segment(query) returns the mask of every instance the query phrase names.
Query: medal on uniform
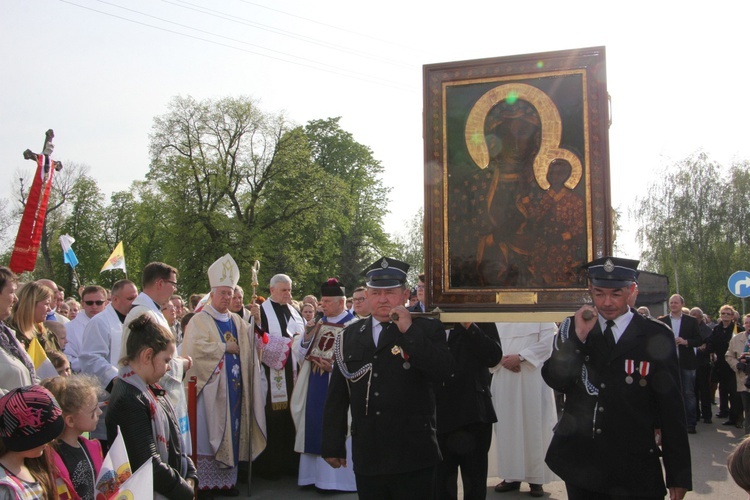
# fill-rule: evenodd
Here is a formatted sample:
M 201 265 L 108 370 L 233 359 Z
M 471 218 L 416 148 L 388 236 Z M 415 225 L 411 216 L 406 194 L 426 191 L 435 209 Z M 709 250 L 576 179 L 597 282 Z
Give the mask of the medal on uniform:
M 644 388 L 647 384 L 646 376 L 649 374 L 650 368 L 650 363 L 647 361 L 640 362 L 639 372 L 641 376 L 639 383 Z
M 225 341 L 228 342 L 236 342 L 236 340 L 234 336 L 231 332 L 225 332 L 224 337 Z
M 628 385 L 633 383 L 633 379 L 632 374 L 634 372 L 635 368 L 635 364 L 634 360 L 626 359 L 625 362 L 625 368 L 626 374 L 625 381 Z
M 409 370 L 411 366 L 409 360 L 408 362 L 409 356 L 409 355 L 402 350 L 399 345 L 394 345 L 391 350 L 392 355 L 398 355 L 400 354 L 404 360 L 403 367 L 405 370 Z

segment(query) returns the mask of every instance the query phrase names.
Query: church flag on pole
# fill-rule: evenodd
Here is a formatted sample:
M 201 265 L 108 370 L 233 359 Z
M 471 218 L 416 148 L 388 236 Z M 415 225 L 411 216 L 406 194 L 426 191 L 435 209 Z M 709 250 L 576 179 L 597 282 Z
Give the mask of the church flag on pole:
M 63 252 L 64 263 L 69 264 L 73 269 L 77 266 L 79 262 L 72 248 L 72 245 L 76 240 L 70 236 L 66 234 L 60 236 L 59 239 Z
M 127 274 L 122 240 L 117 245 L 103 266 L 100 272 L 103 272 L 107 270 L 121 269 Z

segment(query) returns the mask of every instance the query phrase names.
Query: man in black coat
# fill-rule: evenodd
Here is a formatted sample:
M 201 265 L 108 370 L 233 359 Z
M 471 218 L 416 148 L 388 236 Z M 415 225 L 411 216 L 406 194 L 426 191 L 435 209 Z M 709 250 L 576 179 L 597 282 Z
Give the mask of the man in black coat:
M 673 294 L 669 300 L 670 314 L 657 318 L 672 329 L 677 347 L 683 398 L 688 428 L 688 433 L 696 434 L 697 412 L 697 402 L 695 392 L 697 361 L 695 349 L 705 343 L 700 334 L 698 322 L 695 318 L 683 313 L 682 309 L 685 305 L 684 298 L 678 294 Z
M 455 369 L 448 380 L 436 386 L 437 410 L 437 435 L 443 460 L 438 467 L 436 477 L 436 500 L 458 499 L 457 490 L 458 470 L 460 466 L 464 500 L 480 500 L 486 498 L 487 486 L 488 454 L 492 437 L 492 424 L 497 421 L 490 390 L 491 378 L 489 368 L 496 366 L 502 360 L 502 351 L 496 326 L 492 323 L 483 324 L 461 323 L 451 330 L 447 339 L 448 347 L 455 361 Z
M 333 468 L 351 466 L 346 458 L 345 439 L 349 429 L 348 414 L 351 410 L 352 458 L 359 498 L 377 500 L 400 499 L 432 499 L 435 469 L 441 458 L 436 435 L 435 398 L 433 385 L 445 381 L 453 371 L 453 359 L 447 348 L 444 325 L 436 319 L 413 318 L 403 305 L 408 298 L 409 291 L 405 286 L 408 264 L 383 257 L 367 269 L 367 300 L 371 308 L 371 316 L 350 325 L 337 337 L 334 347 L 335 364 L 330 380 L 323 421 L 322 455 Z
M 698 402 L 698 420 L 702 419 L 704 423 L 712 423 L 712 414 L 711 405 L 713 401 L 713 395 L 710 391 L 711 365 L 710 354 L 708 351 L 706 342 L 712 333 L 712 329 L 705 323 L 703 311 L 699 307 L 695 307 L 690 310 L 690 316 L 696 319 L 698 323 L 699 333 L 704 343 L 698 347 L 696 353 L 696 399 Z
M 588 264 L 589 290 L 595 307 L 585 305 L 562 323 L 556 336 L 551 357 L 544 365 L 542 375 L 549 386 L 566 394 L 565 406 L 546 456 L 548 466 L 565 481 L 569 499 L 663 499 L 666 492 L 660 457 L 662 457 L 670 499 L 680 500 L 692 486 L 690 454 L 674 336 L 663 323 L 645 318 L 628 307 L 627 301 L 635 288 L 637 261 L 604 256 Z M 662 449 L 654 441 L 657 428 L 661 429 Z

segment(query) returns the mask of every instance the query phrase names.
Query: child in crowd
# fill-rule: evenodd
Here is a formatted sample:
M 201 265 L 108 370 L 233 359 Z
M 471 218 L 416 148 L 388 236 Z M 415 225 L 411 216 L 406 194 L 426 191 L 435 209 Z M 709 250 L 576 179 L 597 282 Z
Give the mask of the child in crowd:
M 55 368 L 59 376 L 64 377 L 70 377 L 72 372 L 71 373 L 71 369 L 70 364 L 65 354 L 60 351 L 46 351 L 46 355 L 52 364 Z
M 11 499 L 28 500 L 56 498 L 54 480 L 50 470 L 51 463 L 47 445 L 63 432 L 64 426 L 62 411 L 56 400 L 48 390 L 38 385 L 33 385 L 13 389 L 0 399 L 0 499 Z M 28 415 L 36 415 L 32 420 Z
M 67 338 L 66 327 L 63 323 L 56 321 L 47 320 L 43 322 L 43 326 L 50 332 L 53 334 L 56 339 L 61 351 L 64 350 L 67 343 Z
M 750 494 L 750 437 L 746 437 L 735 449 L 728 457 L 727 466 L 729 473 L 738 486 Z
M 103 461 L 102 448 L 98 441 L 84 438 L 80 434 L 95 430 L 101 412 L 98 401 L 99 384 L 97 379 L 86 375 L 77 374 L 73 376 L 57 377 L 43 381 L 42 385 L 54 395 L 62 409 L 65 428 L 59 438 L 52 443 L 51 452 L 55 467 L 58 489 L 58 493 L 65 489 L 70 500 L 94 500 L 96 493 L 96 479 Z
M 110 443 L 116 440 L 118 425 L 128 454 L 131 470 L 136 470 L 151 457 L 153 466 L 155 498 L 162 498 L 192 500 L 197 487 L 197 474 L 193 462 L 183 451 L 178 423 L 173 406 L 158 382 L 168 370 L 170 361 L 176 354 L 175 338 L 169 330 L 159 324 L 148 314 L 143 314 L 130 322 L 130 333 L 126 345 L 127 355 L 120 360 L 120 369 L 111 393 L 106 418 L 107 436 Z

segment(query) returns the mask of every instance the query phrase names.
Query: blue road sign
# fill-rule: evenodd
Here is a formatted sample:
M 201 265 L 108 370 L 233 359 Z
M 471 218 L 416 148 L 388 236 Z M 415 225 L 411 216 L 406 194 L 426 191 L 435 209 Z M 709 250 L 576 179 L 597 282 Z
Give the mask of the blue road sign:
M 750 297 L 750 272 L 746 271 L 737 271 L 731 275 L 728 281 L 728 288 L 731 293 L 737 297 L 742 298 Z

